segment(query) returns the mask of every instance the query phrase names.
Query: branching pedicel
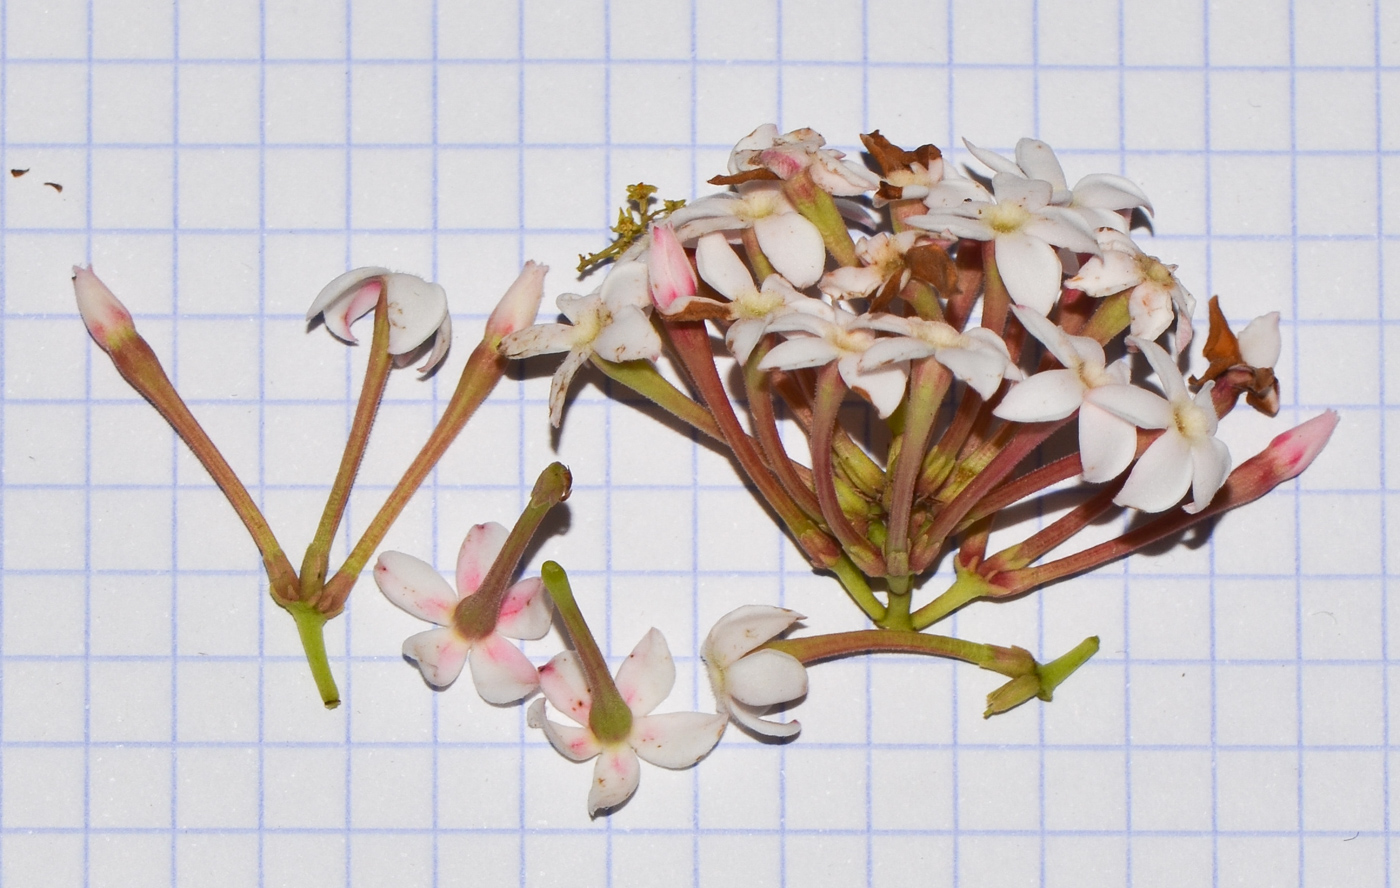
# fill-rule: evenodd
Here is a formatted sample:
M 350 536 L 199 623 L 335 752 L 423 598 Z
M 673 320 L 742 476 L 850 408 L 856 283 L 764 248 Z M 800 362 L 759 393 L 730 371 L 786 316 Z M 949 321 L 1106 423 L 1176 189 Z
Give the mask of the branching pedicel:
M 495 312 L 438 427 L 339 571 L 327 581 L 326 551 L 340 520 L 391 362 L 431 348 L 427 367 L 441 360 L 450 334 L 442 289 L 410 276 L 363 268 L 333 281 L 311 307 L 333 333 L 350 342 L 349 321 L 375 310 L 370 366 L 340 472 L 300 573 L 293 570 L 252 500 L 185 408 L 126 313 L 89 270 L 76 271 L 77 298 L 90 331 L 126 378 L 170 421 L 223 489 L 263 554 L 273 598 L 295 617 L 326 703 L 337 701 L 320 638 L 389 525 L 512 358 L 564 352 L 549 393 L 550 421 L 559 426 L 573 376 L 589 363 L 731 452 L 738 467 L 817 571 L 832 574 L 861 613 L 860 628 L 827 635 L 785 636 L 803 617 L 789 610 L 751 604 L 720 619 L 703 646 L 718 713 L 651 714 L 670 692 L 675 672 L 664 638 L 652 629 L 613 678 L 558 564 L 546 563 L 543 577 L 510 585 L 523 551 L 547 511 L 569 495 L 569 473 L 557 463 L 544 470 L 513 532 L 491 523 L 473 528 L 462 547 L 455 594 L 430 565 L 402 553 L 382 553 L 374 577 L 395 605 L 440 626 L 409 638 L 403 649 L 433 687 L 449 685 L 468 662 L 479 693 L 495 704 L 527 698 L 536 690 L 578 725 L 552 723 L 537 698 L 527 720 L 575 762 L 597 757 L 588 805 L 593 815 L 624 803 L 639 785 L 638 758 L 669 768 L 689 767 L 709 753 L 731 718 L 752 733 L 790 740 L 800 726 L 763 717 L 806 693 L 806 665 L 859 653 L 922 653 L 969 662 L 1009 679 L 986 700 L 988 717 L 1052 692 L 1099 648 L 1095 636 L 1043 665 L 1023 648 L 971 642 L 927 631 L 974 601 L 1009 599 L 1117 559 L 1266 493 L 1302 472 L 1326 444 L 1338 420 L 1330 410 L 1277 437 L 1266 449 L 1235 467 L 1216 427 L 1241 398 L 1270 416 L 1278 412 L 1278 314 L 1257 318 L 1236 336 L 1212 298 L 1203 377 L 1186 381 L 1177 367 L 1191 342 L 1194 301 L 1169 266 L 1144 252 L 1129 235 L 1134 214 L 1153 211 L 1142 189 L 1118 175 L 1089 175 L 1070 188 L 1049 145 L 1023 138 L 1011 159 L 967 145 L 992 172 L 991 189 L 946 167 L 937 147 L 902 150 L 875 132 L 861 136 L 878 174 L 846 159 L 810 129 L 783 134 L 767 124 L 740 141 L 731 154 L 722 194 L 654 207 L 651 186 L 632 186 L 611 247 L 581 260 L 581 267 L 613 262 L 595 293 L 557 297 L 566 322 L 533 325 L 545 269 L 530 262 Z M 1080 477 L 1080 504 L 1009 547 L 988 553 L 989 536 L 1001 512 Z M 1151 514 L 1115 539 L 1046 561 L 1046 557 L 1115 507 Z M 548 632 L 549 614 L 546 589 L 572 646 L 537 671 L 505 637 L 537 638 Z M 839 419 L 852 392 L 888 423 L 891 443 L 872 453 Z M 794 458 L 779 432 L 780 415 L 796 420 L 812 464 Z M 942 559 L 951 557 L 955 580 L 936 595 L 922 590 Z M 1161 393 L 1131 383 L 1135 354 L 1156 374 Z M 1053 436 L 1070 454 L 1038 466 L 1031 456 Z M 681 370 L 688 392 L 675 387 L 655 367 L 663 352 Z M 730 357 L 739 363 L 742 391 L 729 391 L 719 369 Z M 716 353 L 708 324 L 722 332 L 726 355 Z M 1175 323 L 1172 353 L 1157 343 Z

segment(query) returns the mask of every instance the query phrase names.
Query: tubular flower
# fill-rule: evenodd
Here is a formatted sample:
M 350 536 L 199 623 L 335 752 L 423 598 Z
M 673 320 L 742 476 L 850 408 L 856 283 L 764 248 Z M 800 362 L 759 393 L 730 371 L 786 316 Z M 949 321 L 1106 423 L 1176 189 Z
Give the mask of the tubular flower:
M 590 816 L 624 803 L 635 791 L 640 779 L 639 758 L 663 768 L 682 769 L 694 765 L 717 744 L 727 723 L 727 716 L 692 712 L 650 714 L 669 694 L 675 682 L 675 666 L 664 637 L 653 627 L 617 670 L 615 685 L 632 714 L 631 727 L 624 739 L 610 741 L 598 737 L 589 723 L 593 696 L 577 654 L 572 651 L 561 652 L 540 670 L 540 685 L 546 699 L 535 699 L 528 711 L 528 725 L 543 730 L 547 739 L 560 754 L 578 763 L 598 756 L 587 803 Z M 573 720 L 578 726 L 555 723 L 546 717 L 546 700 Z
M 478 693 L 488 702 L 501 705 L 525 698 L 539 686 L 535 667 L 508 638 L 535 639 L 543 637 L 551 626 L 552 608 L 539 577 L 524 579 L 506 591 L 493 629 L 476 637 L 468 637 L 454 618 L 461 604 L 475 594 L 506 541 L 508 530 L 493 522 L 472 527 L 460 548 L 456 570 L 457 592 L 453 591 L 432 566 L 412 556 L 394 551 L 381 553 L 374 569 L 375 582 L 388 599 L 406 612 L 442 627 L 412 635 L 403 645 L 403 655 L 415 661 L 427 682 L 438 689 L 452 684 L 468 661 Z
M 512 333 L 502 340 L 500 350 L 506 357 L 517 358 L 563 352 L 568 354 L 553 376 L 549 400 L 551 424 L 557 428 L 562 420 L 564 402 L 570 382 L 580 367 L 594 354 L 607 361 L 655 360 L 661 352 L 661 342 L 648 317 L 652 305 L 646 265 L 638 260 L 615 264 L 598 290 L 586 296 L 564 294 L 557 297 L 557 305 L 571 324 L 550 323 L 532 326 Z
M 1152 513 L 1172 508 L 1190 489 L 1194 500 L 1183 508 L 1194 514 L 1208 506 L 1228 476 L 1231 460 L 1227 445 L 1214 436 L 1219 422 L 1210 396 L 1215 382 L 1206 382 L 1192 399 L 1181 374 L 1172 358 L 1156 343 L 1129 338 L 1128 342 L 1141 350 L 1156 372 L 1167 398 L 1131 386 L 1105 390 L 1097 400 L 1098 405 L 1141 428 L 1165 430 L 1140 457 L 1114 503 Z
M 388 349 L 400 367 L 411 362 L 420 348 L 431 338 L 433 342 L 430 353 L 418 372 L 426 374 L 439 364 L 446 354 L 451 342 L 451 325 L 444 288 L 411 274 L 395 273 L 381 267 L 362 267 L 342 274 L 324 287 L 307 311 L 306 318 L 308 322 L 321 315 L 327 329 L 338 338 L 351 344 L 358 343 L 350 328 L 354 321 L 373 311 L 382 291 L 387 294 L 390 331 Z
M 946 179 L 926 197 L 930 213 L 905 219 L 906 224 L 948 237 L 995 242 L 996 264 L 1011 300 L 1046 315 L 1059 296 L 1063 267 L 1054 247 L 1064 247 L 1078 253 L 1097 253 L 1098 247 L 1092 231 L 1079 215 L 1050 203 L 1054 188 L 1047 182 L 999 172 L 993 179 L 994 199 L 977 199 L 988 197 L 984 191 L 957 184 L 960 180 Z
M 1178 353 L 1188 345 L 1193 336 L 1192 317 L 1197 302 L 1175 276 L 1176 265 L 1164 265 L 1157 258 L 1144 254 L 1126 233 L 1110 228 L 1097 231 L 1097 239 L 1102 252 L 1084 263 L 1077 275 L 1065 282 L 1067 287 L 1078 289 L 1092 297 L 1101 298 L 1129 289 L 1128 309 L 1131 321 L 1130 335 L 1139 339 L 1155 341 L 1170 325 L 1173 319 L 1177 320 L 1176 349 Z
M 777 722 L 760 718 L 772 706 L 799 699 L 807 693 L 807 675 L 804 665 L 789 654 L 770 649 L 754 650 L 805 617 L 790 610 L 769 606 L 749 605 L 738 608 L 720 619 L 707 635 L 702 651 L 719 713 L 728 716 L 745 728 L 767 737 L 784 738 L 795 736 L 801 727 L 798 721 Z

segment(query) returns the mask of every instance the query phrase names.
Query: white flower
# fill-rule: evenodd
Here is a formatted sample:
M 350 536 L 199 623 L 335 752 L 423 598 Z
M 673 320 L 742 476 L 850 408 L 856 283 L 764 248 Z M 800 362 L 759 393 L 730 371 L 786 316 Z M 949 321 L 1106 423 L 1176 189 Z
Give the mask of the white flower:
M 726 344 L 741 363 L 746 363 L 752 351 L 767 330 L 772 320 L 790 311 L 811 311 L 824 304 L 800 293 L 781 275 L 775 274 L 765 279 L 761 289 L 756 287 L 747 267 L 720 233 L 703 236 L 696 246 L 696 262 L 701 277 L 714 289 L 729 299 L 728 310 L 733 321 L 726 333 Z
M 1175 276 L 1176 265 L 1166 265 L 1142 252 L 1127 234 L 1105 227 L 1096 233 L 1102 253 L 1086 261 L 1077 275 L 1065 282 L 1067 287 L 1081 290 L 1091 297 L 1100 298 L 1131 289 L 1128 305 L 1131 321 L 1130 336 L 1146 340 L 1156 340 L 1170 325 L 1174 317 L 1178 321 L 1176 349 L 1179 354 L 1192 339 L 1192 316 L 1197 302 Z
M 949 178 L 933 189 L 925 202 L 931 207 L 928 214 L 905 219 L 908 225 L 951 237 L 995 242 L 996 267 L 1013 302 L 1046 315 L 1059 296 L 1063 267 L 1054 247 L 1065 247 L 1076 252 L 1097 253 L 1098 247 L 1092 231 L 1079 215 L 1060 207 L 1050 205 L 1052 186 L 1044 181 L 999 172 L 993 179 L 994 202 L 982 191 L 957 184 L 961 181 Z M 961 202 L 951 203 L 961 193 Z
M 593 695 L 577 655 L 572 651 L 561 652 L 539 671 L 541 688 L 547 701 L 579 725 L 562 725 L 547 719 L 545 699 L 534 700 L 528 711 L 528 725 L 543 730 L 552 747 L 575 763 L 598 757 L 587 802 L 590 816 L 625 802 L 635 791 L 640 780 L 638 757 L 661 767 L 677 769 L 693 766 L 716 745 L 727 723 L 727 716 L 692 712 L 650 714 L 669 694 L 675 682 L 675 666 L 664 638 L 656 629 L 651 629 L 617 670 L 615 686 L 632 714 L 631 728 L 624 740 L 608 742 L 597 737 L 589 726 Z
M 382 291 L 387 292 L 389 332 L 388 350 L 400 366 L 409 362 L 420 347 L 433 337 L 432 351 L 419 371 L 425 374 L 432 370 L 445 356 L 451 341 L 451 325 L 444 288 L 410 274 L 395 273 L 380 267 L 363 267 L 346 272 L 325 286 L 306 313 L 307 322 L 321 315 L 327 329 L 338 338 L 353 345 L 358 341 L 349 329 L 355 320 L 373 311 Z
M 787 738 L 800 732 L 800 723 L 765 720 L 761 716 L 769 707 L 801 698 L 807 691 L 807 677 L 804 665 L 791 655 L 771 649 L 754 650 L 805 617 L 790 610 L 769 606 L 749 605 L 739 608 L 722 617 L 710 631 L 702 648 L 702 656 L 706 664 L 718 711 L 731 717 L 742 726 L 765 736 Z
M 902 289 L 912 275 L 903 257 L 914 244 L 921 233 L 907 230 L 896 235 L 880 233 L 873 236 L 860 238 L 855 245 L 856 256 L 861 262 L 861 266 L 843 266 L 824 274 L 818 286 L 822 293 L 832 300 L 864 298 L 891 283 L 896 290 Z
M 434 687 L 445 687 L 453 683 L 468 660 L 478 693 L 488 702 L 501 705 L 525 698 L 539 685 L 536 670 L 522 652 L 506 638 L 539 639 L 549 630 L 553 612 L 539 577 L 523 579 L 505 592 L 493 630 L 473 639 L 464 635 L 454 618 L 459 604 L 476 593 L 509 535 L 503 526 L 493 522 L 472 526 L 460 548 L 456 571 L 457 593 L 452 589 L 432 566 L 413 556 L 393 551 L 381 553 L 374 569 L 375 581 L 388 599 L 406 612 L 442 627 L 419 633 L 404 641 L 403 654 L 416 662 L 425 680 Z
M 1133 387 L 1116 388 L 1097 399 L 1099 405 L 1141 428 L 1164 430 L 1137 462 L 1114 502 L 1119 505 L 1155 513 L 1173 507 L 1190 489 L 1194 500 L 1183 508 L 1194 514 L 1207 507 L 1226 479 L 1232 462 L 1227 446 L 1215 436 L 1218 420 L 1211 397 L 1214 381 L 1205 383 L 1193 400 L 1173 359 L 1156 343 L 1129 338 L 1129 343 L 1139 348 L 1156 371 L 1167 398 Z
M 1005 173 L 1048 182 L 1053 188 L 1051 204 L 1068 208 L 1079 214 L 1091 228 L 1112 228 L 1126 232 L 1127 223 L 1120 211 L 1140 207 L 1152 214 L 1151 201 L 1136 184 L 1122 176 L 1110 174 L 1091 174 L 1080 179 L 1073 189 L 1068 189 L 1063 171 L 1050 145 L 1038 140 L 1023 138 L 1017 142 L 1014 162 L 964 140 L 964 144 L 973 155 L 997 173 Z
M 870 171 L 845 160 L 843 152 L 825 148 L 825 138 L 808 127 L 780 135 L 774 124 L 764 124 L 740 141 L 731 152 L 729 167 L 731 175 L 764 168 L 784 179 L 789 179 L 808 169 L 815 184 L 833 196 L 853 196 L 877 189 L 881 180 Z
M 783 194 L 780 183 L 770 182 L 740 183 L 736 192 L 718 194 L 699 199 L 673 212 L 668 218 L 682 241 L 694 240 L 714 232 L 733 232 L 752 227 L 762 251 L 776 270 L 799 288 L 810 286 L 820 278 L 826 262 L 826 251 L 819 229 L 796 211 Z
M 1045 422 L 1063 419 L 1078 410 L 1078 433 L 1083 476 L 1086 481 L 1101 482 L 1117 477 L 1131 462 L 1136 450 L 1136 432 L 1133 424 L 1108 410 L 1102 402 L 1104 394 L 1122 389 L 1140 392 L 1129 385 L 1129 367 L 1121 361 L 1108 366 L 1102 346 L 1092 338 L 1072 336 L 1034 312 L 1013 307 L 1016 316 L 1027 330 L 1065 367 L 1039 372 L 1013 387 L 993 412 L 997 417 L 1017 422 Z
M 879 313 L 863 317 L 861 323 L 863 327 L 899 334 L 895 337 L 880 339 L 868 348 L 860 363 L 862 369 L 874 369 L 880 366 L 932 356 L 958 378 L 966 382 L 985 400 L 997 391 L 1004 377 L 1019 378 L 1020 372 L 1010 360 L 1009 352 L 1003 340 L 992 331 L 981 327 L 974 327 L 962 332 L 945 323 Z
M 553 376 L 549 400 L 551 425 L 560 426 L 567 389 L 577 370 L 594 354 L 608 361 L 655 360 L 661 352 L 661 342 L 648 317 L 652 305 L 646 265 L 638 260 L 614 264 L 598 291 L 586 296 L 563 294 L 558 297 L 557 306 L 572 324 L 549 323 L 534 326 L 509 334 L 501 343 L 501 354 L 514 358 L 562 352 L 569 353 Z
M 817 300 L 812 300 L 806 311 L 790 311 L 772 319 L 768 327 L 769 332 L 786 332 L 799 334 L 774 347 L 759 364 L 759 369 L 778 369 L 787 370 L 822 366 L 836 360 L 841 377 L 848 386 L 866 398 L 875 406 L 880 417 L 887 418 L 903 399 L 908 374 L 906 365 L 898 365 L 864 369 L 860 360 L 876 340 L 873 332 L 863 328 L 859 317 L 841 308 L 835 308 Z

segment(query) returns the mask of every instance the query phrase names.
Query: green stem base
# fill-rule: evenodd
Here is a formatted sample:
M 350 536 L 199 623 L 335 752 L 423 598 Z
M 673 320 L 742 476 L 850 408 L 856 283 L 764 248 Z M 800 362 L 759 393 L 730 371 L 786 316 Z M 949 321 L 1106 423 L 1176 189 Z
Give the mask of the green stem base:
M 295 602 L 284 606 L 296 622 L 298 633 L 320 696 L 327 710 L 337 708 L 341 702 L 339 692 L 330 668 L 324 640 L 324 626 L 329 618 L 307 604 Z

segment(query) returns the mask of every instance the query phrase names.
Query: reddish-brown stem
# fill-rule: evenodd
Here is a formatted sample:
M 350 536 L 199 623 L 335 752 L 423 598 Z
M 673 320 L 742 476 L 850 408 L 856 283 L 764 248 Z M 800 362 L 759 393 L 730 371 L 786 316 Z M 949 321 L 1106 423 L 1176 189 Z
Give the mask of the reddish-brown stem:
M 759 363 L 769 350 L 771 343 L 770 337 L 766 337 L 753 351 L 744 369 L 744 379 L 750 415 L 767 463 L 788 493 L 802 510 L 815 519 L 821 517 L 821 508 L 813 489 L 803 482 L 795 465 L 788 455 L 779 434 L 768 381 L 768 372 L 757 369 Z
M 884 560 L 872 544 L 857 532 L 840 506 L 835 487 L 834 470 L 832 464 L 832 432 L 846 388 L 835 361 L 821 367 L 818 375 L 817 394 L 813 417 L 812 455 L 813 461 L 812 472 L 817 497 L 827 525 L 856 564 L 867 576 L 883 576 L 885 572 Z
M 891 575 L 902 576 L 909 573 L 908 555 L 910 547 L 910 518 L 923 456 L 927 449 L 937 415 L 952 379 L 950 372 L 930 356 L 915 362 L 910 371 L 909 390 L 910 394 L 900 446 L 886 479 L 889 489 L 889 514 L 885 552 L 886 565 Z
M 985 561 L 977 570 L 985 577 L 992 578 L 1000 572 L 1020 569 L 1030 564 L 1068 539 L 1113 507 L 1113 501 L 1126 479 L 1126 475 L 1104 487 L 1083 503 L 1020 543 L 1006 548 Z

